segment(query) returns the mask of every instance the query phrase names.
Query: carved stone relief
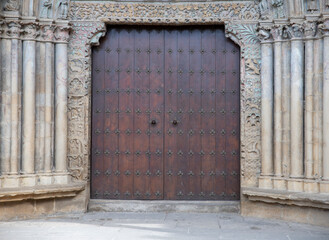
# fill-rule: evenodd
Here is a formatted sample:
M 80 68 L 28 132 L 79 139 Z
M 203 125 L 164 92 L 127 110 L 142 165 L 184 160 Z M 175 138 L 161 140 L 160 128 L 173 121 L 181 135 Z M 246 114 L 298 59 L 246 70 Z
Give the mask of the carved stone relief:
M 52 16 L 52 0 L 44 0 L 42 1 L 41 2 L 40 6 L 40 10 L 39 17 L 42 18 L 51 18 Z
M 56 18 L 59 19 L 67 19 L 68 17 L 68 13 L 69 1 L 67 0 L 59 0 L 57 1 L 56 10 Z
M 90 109 L 91 97 L 91 45 L 98 44 L 99 40 L 107 32 L 105 23 L 114 24 L 174 24 L 225 24 L 226 36 L 230 38 L 241 47 L 241 127 L 241 186 L 256 186 L 258 176 L 260 172 L 260 65 L 260 46 L 256 31 L 259 14 L 256 3 L 247 2 L 187 3 L 168 4 L 144 3 L 72 2 L 69 15 L 72 20 L 72 30 L 69 45 L 69 98 L 68 102 L 69 134 L 69 154 L 68 158 L 70 173 L 77 179 L 89 180 L 90 129 L 91 113 Z
M 4 6 L 4 10 L 7 11 L 18 11 L 19 9 L 19 1 L 17 0 L 7 0 Z

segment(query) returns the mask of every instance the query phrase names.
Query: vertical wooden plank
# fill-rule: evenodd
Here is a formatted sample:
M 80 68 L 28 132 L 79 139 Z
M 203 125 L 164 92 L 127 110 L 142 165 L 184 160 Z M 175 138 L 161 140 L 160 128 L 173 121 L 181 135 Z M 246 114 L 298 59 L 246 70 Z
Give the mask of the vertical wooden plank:
M 104 86 L 105 96 L 104 109 L 105 107 L 104 124 L 104 142 L 105 146 L 104 153 L 104 175 L 106 179 L 103 184 L 106 185 L 106 189 L 104 193 L 104 198 L 116 199 L 119 197 L 118 192 L 118 175 L 119 171 L 118 166 L 118 160 L 120 155 L 120 151 L 118 142 L 119 138 L 118 136 L 119 126 L 118 116 L 119 104 L 119 79 L 116 70 L 118 66 L 118 58 L 116 50 L 118 47 L 118 31 L 114 28 L 110 28 L 107 34 L 105 52 L 105 82 Z
M 150 107 L 151 111 L 150 117 L 150 121 L 155 120 L 155 125 L 151 121 L 150 126 L 151 133 L 150 138 L 150 150 L 152 154 L 150 159 L 151 183 L 151 199 L 163 199 L 163 143 L 163 137 L 164 121 L 163 117 L 164 105 L 164 78 L 163 80 L 164 72 L 164 31 L 159 29 L 152 29 L 150 32 L 150 53 L 149 51 L 150 59 L 150 87 L 151 91 L 150 98 Z
M 164 199 L 175 199 L 176 195 L 177 187 L 177 176 L 178 168 L 175 164 L 176 160 L 176 155 L 178 150 L 177 145 L 177 138 L 175 135 L 177 127 L 172 123 L 175 119 L 176 121 L 177 103 L 177 37 L 178 31 L 173 29 L 169 29 L 165 31 L 164 55 L 165 54 L 164 80 L 165 84 L 165 101 L 164 112 L 165 116 L 164 133 L 164 175 Z
M 149 183 L 150 183 L 148 175 L 149 165 L 149 156 L 150 151 L 149 146 L 149 136 L 147 133 L 149 129 L 149 96 L 150 85 L 149 80 L 149 76 L 147 73 L 147 69 L 149 66 L 149 57 L 146 50 L 149 48 L 149 34 L 147 30 L 143 29 L 138 29 L 135 33 L 135 48 L 134 91 L 135 89 L 134 96 L 134 128 L 135 132 L 134 143 L 135 156 L 134 167 L 135 174 L 134 179 L 134 198 L 139 199 L 149 199 L 146 195 L 149 190 Z
M 201 116 L 199 112 L 201 108 L 201 96 L 200 92 L 201 88 L 201 75 L 200 71 L 201 61 L 201 54 L 199 50 L 201 43 L 201 29 L 190 29 L 189 50 L 189 93 L 189 108 L 187 113 L 185 113 L 189 115 L 189 129 L 195 128 L 195 134 L 191 135 L 189 139 L 189 168 L 187 173 L 189 180 L 189 184 L 188 199 L 200 199 L 199 195 L 201 191 L 201 183 L 202 173 L 200 176 L 201 170 L 201 158 L 200 154 L 201 150 L 201 139 L 205 136 L 206 132 L 201 125 Z
M 177 111 L 176 113 L 178 121 L 179 121 L 175 132 L 175 136 L 178 140 L 177 145 L 177 151 L 175 154 L 176 159 L 175 164 L 177 167 L 178 172 L 175 174 L 178 176 L 177 180 L 177 184 L 176 199 L 187 199 L 187 194 L 189 181 L 187 173 L 187 167 L 189 162 L 188 147 L 189 137 L 195 134 L 195 127 L 189 129 L 189 115 L 185 113 L 189 110 L 189 94 L 188 90 L 189 82 L 189 49 L 188 45 L 189 39 L 189 31 L 185 29 L 181 29 L 178 33 L 177 44 L 178 47 L 177 52 L 177 60 L 178 58 L 177 67 Z
M 225 117 L 226 111 L 226 60 L 226 40 L 223 29 L 217 29 L 216 32 L 216 101 L 216 130 L 219 132 L 216 135 L 216 167 L 215 165 L 216 176 L 215 183 L 216 189 L 215 193 L 218 199 L 225 199 L 226 191 L 226 178 L 227 174 L 226 167 L 226 139 L 227 133 Z
M 119 185 L 120 199 L 131 199 L 133 194 L 133 159 L 134 155 L 133 136 L 133 116 L 132 112 L 133 108 L 133 80 L 132 76 L 133 60 L 133 49 L 132 49 L 134 38 L 129 28 L 125 27 L 126 28 L 120 28 L 119 37 L 119 45 L 117 51 L 119 58 L 119 74 L 119 87 L 120 91 L 119 98 L 119 107 L 120 111 L 119 118 L 119 128 L 120 132 L 119 139 L 119 143 L 121 154 L 119 161 L 119 172 L 120 170 Z
M 92 155 L 91 178 L 92 182 L 91 189 L 91 198 L 103 198 L 104 187 L 103 182 L 103 169 L 104 153 L 103 155 L 104 147 L 103 143 L 104 141 L 104 137 L 103 133 L 104 125 L 103 119 L 104 115 L 104 77 L 105 73 L 104 64 L 104 43 L 98 47 L 93 49 L 93 70 L 92 74 L 93 78 L 93 87 L 92 91 L 93 97 L 92 109 L 93 113 L 92 126 L 93 131 L 92 134 Z
M 202 32 L 202 39 L 200 53 L 201 51 L 202 65 L 201 70 L 202 87 L 200 91 L 201 96 L 202 100 L 202 108 L 200 112 L 202 120 L 202 128 L 206 130 L 206 133 L 202 139 L 202 148 L 205 154 L 204 153 L 202 164 L 202 169 L 205 175 L 202 179 L 202 190 L 201 197 L 204 199 L 215 199 L 215 190 L 214 181 L 216 172 L 215 171 L 216 147 L 216 135 L 218 134 L 218 130 L 216 128 L 215 116 L 214 112 L 216 108 L 215 103 L 215 95 L 214 91 L 216 86 L 215 81 L 215 58 L 213 52 L 212 52 L 215 47 L 215 32 L 211 29 L 207 29 Z
M 227 169 L 227 187 L 228 199 L 233 200 L 239 199 L 240 195 L 240 180 L 239 182 L 240 170 L 239 168 L 240 164 L 240 156 L 239 145 L 240 147 L 239 139 L 240 133 L 239 129 L 240 124 L 239 109 L 239 65 L 239 50 L 237 46 L 231 41 L 227 41 L 227 50 L 226 63 L 227 77 L 226 82 L 227 86 L 226 103 L 227 110 L 226 119 L 227 132 L 231 133 L 227 139 L 226 143 L 227 161 L 226 167 Z M 231 134 L 234 130 L 237 134 Z

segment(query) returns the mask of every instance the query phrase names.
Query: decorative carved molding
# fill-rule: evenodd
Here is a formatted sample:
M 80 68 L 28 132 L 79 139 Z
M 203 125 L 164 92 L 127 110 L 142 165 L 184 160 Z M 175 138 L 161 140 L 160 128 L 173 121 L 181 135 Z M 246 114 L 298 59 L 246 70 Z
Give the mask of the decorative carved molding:
M 99 2 L 98 3 L 92 2 L 81 3 L 77 2 L 72 2 L 70 8 L 70 20 L 95 20 L 106 19 L 111 22 L 124 22 L 128 20 L 133 23 L 149 23 L 154 24 L 158 23 L 173 24 L 178 24 L 203 23 L 210 22 L 215 23 L 222 22 L 225 20 L 257 20 L 259 17 L 256 4 L 250 1 L 251 2 L 226 2 L 204 3 L 127 3 L 113 2 L 109 3 Z

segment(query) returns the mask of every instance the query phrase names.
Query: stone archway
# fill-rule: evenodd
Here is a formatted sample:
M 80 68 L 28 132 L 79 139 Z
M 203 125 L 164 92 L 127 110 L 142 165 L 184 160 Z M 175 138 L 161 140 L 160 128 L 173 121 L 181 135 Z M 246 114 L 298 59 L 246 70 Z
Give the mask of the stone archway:
M 70 69 L 69 80 L 69 150 L 68 162 L 73 176 L 78 179 L 89 179 L 90 145 L 90 131 L 91 113 L 90 109 L 91 91 L 91 46 L 99 43 L 100 37 L 104 36 L 106 30 L 105 24 L 183 25 L 196 24 L 225 24 L 226 36 L 230 38 L 241 47 L 240 74 L 240 119 L 241 139 L 240 152 L 241 160 L 241 186 L 257 186 L 257 175 L 260 171 L 260 67 L 260 45 L 256 33 L 257 21 L 259 17 L 256 4 L 251 2 L 233 3 L 226 2 L 212 3 L 180 3 L 174 4 L 158 3 L 84 3 L 74 2 L 71 7 L 71 15 L 73 30 L 70 45 L 69 63 Z M 78 142 L 82 146 L 80 150 L 71 150 L 74 146 L 70 142 Z

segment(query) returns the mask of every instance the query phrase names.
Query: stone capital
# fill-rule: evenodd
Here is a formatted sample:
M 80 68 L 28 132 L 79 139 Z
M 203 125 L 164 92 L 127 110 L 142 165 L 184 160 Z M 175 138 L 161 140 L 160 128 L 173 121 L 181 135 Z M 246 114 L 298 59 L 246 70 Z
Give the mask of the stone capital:
M 323 35 L 323 36 L 328 37 L 329 37 L 329 19 L 324 20 L 320 25 L 319 23 L 318 27 L 319 29 Z
M 304 28 L 302 24 L 297 23 L 293 23 L 293 24 L 288 25 L 286 29 L 291 37 L 292 40 L 297 39 L 302 39 L 304 35 Z
M 284 27 L 281 25 L 276 24 L 274 25 L 273 26 L 271 30 L 271 33 L 274 40 L 275 41 L 281 41 L 283 38 Z
M 304 35 L 306 39 L 310 39 L 311 37 L 311 39 L 315 37 L 317 33 L 317 22 L 315 21 L 307 21 L 307 20 L 303 23 L 304 31 Z
M 266 25 L 261 25 L 257 27 L 257 35 L 259 39 L 261 42 L 262 43 L 269 43 L 273 41 L 273 39 L 271 31 L 271 27 Z
M 41 31 L 40 38 L 42 41 L 51 42 L 54 40 L 54 34 L 55 26 L 51 24 L 49 25 L 41 25 L 40 29 Z
M 59 43 L 68 43 L 69 40 L 69 36 L 71 28 L 69 25 L 64 25 L 66 26 L 58 26 L 55 28 L 54 35 L 55 41 Z
M 35 22 L 23 22 L 25 23 L 21 23 L 23 28 L 22 33 L 23 39 L 26 40 L 36 40 L 36 39 L 39 34 L 39 24 Z
M 8 21 L 10 22 L 5 22 L 3 26 L 4 27 L 3 32 L 3 38 L 19 38 L 22 31 L 21 28 L 21 24 L 19 22 L 15 21 Z

